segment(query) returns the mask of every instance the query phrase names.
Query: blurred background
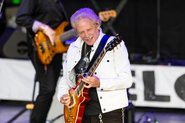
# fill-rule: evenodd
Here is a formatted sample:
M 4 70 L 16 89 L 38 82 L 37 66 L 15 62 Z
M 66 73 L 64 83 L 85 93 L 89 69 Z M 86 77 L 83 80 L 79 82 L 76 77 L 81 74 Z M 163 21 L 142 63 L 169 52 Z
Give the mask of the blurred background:
M 89 7 L 95 10 L 95 11 L 99 16 L 103 16 L 102 21 L 103 21 L 102 28 L 104 32 L 111 35 L 120 34 L 126 45 L 129 53 L 129 57 L 131 64 L 132 72 L 134 83 L 132 87 L 128 91 L 130 103 L 126 111 L 126 123 L 185 123 L 185 49 L 185 0 L 102 0 L 63 0 L 65 8 L 69 17 L 77 9 L 84 7 Z M 36 96 L 38 89 L 38 85 L 34 81 L 34 70 L 27 56 L 27 46 L 25 29 L 17 26 L 15 23 L 15 15 L 22 0 L 1 0 L 0 25 L 0 122 L 5 123 L 9 121 L 17 123 L 27 123 L 29 118 L 30 110 L 25 109 L 25 105 L 32 100 Z M 48 122 L 63 122 L 62 109 L 63 108 L 57 101 L 55 96 L 54 99 L 51 110 L 48 117 Z

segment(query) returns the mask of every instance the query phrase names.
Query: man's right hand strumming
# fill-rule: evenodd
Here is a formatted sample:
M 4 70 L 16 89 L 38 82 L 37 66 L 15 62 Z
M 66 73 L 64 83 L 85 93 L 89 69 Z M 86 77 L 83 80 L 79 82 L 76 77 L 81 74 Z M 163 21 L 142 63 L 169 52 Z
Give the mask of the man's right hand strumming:
M 60 99 L 60 102 L 66 106 L 69 106 L 71 102 L 70 97 L 68 94 L 64 94 Z

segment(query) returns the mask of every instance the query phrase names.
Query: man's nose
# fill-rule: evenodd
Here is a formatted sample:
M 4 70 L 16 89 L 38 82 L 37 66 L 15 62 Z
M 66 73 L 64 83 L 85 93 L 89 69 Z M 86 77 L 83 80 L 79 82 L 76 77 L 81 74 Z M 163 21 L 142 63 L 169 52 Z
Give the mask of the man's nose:
M 85 38 L 86 37 L 88 37 L 88 32 L 86 30 L 84 33 Z

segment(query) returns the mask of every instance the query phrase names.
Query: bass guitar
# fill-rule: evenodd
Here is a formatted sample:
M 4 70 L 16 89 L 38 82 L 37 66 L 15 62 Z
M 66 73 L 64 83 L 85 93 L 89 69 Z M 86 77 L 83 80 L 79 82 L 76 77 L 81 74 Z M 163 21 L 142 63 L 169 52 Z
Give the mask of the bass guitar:
M 52 45 L 49 39 L 42 31 L 38 31 L 37 33 L 37 37 L 35 39 L 35 44 L 37 51 L 37 53 L 38 57 L 42 64 L 46 65 L 50 63 L 51 63 L 52 60 L 54 56 L 58 53 L 63 53 L 67 51 L 69 44 L 68 45 L 64 43 L 64 41 L 69 39 L 75 36 L 76 36 L 75 30 L 73 29 L 72 29 L 68 31 L 64 32 L 65 27 L 68 26 L 69 23 L 65 21 L 66 22 L 61 23 L 54 31 L 55 31 L 55 38 L 54 45 Z
M 71 100 L 71 102 L 69 106 L 64 106 L 64 115 L 65 123 L 81 123 L 83 118 L 85 108 L 85 104 L 90 100 L 89 97 L 89 89 L 85 88 L 84 89 L 84 84 L 85 84 L 82 80 L 82 79 L 84 76 L 84 74 L 78 77 L 78 79 L 77 83 L 75 87 L 70 89 L 69 91 L 69 95 Z M 86 74 L 86 75 L 91 76 L 92 76 L 98 66 L 105 55 L 107 51 L 110 51 L 119 44 L 120 44 L 122 40 L 120 39 L 119 35 L 115 35 L 117 36 L 107 44 L 102 50 L 95 61 L 94 62 Z

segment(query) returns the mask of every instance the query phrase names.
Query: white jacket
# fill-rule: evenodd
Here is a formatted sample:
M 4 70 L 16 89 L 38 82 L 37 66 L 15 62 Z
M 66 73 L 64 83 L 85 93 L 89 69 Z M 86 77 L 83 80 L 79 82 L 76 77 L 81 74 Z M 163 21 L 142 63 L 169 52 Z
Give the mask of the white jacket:
M 131 74 L 130 63 L 128 59 L 128 55 L 127 50 L 123 41 L 121 41 L 123 42 L 112 50 L 107 52 L 94 73 L 99 77 L 100 81 L 100 87 L 96 89 L 97 91 L 98 97 L 101 107 L 101 109 L 103 113 L 122 108 L 127 106 L 128 105 L 128 101 L 126 89 L 132 86 L 132 78 Z M 83 41 L 79 37 L 76 41 L 71 44 L 69 48 L 67 53 L 67 57 L 63 64 L 63 76 L 59 80 L 58 92 L 57 97 L 59 101 L 62 96 L 62 95 L 66 94 L 70 88 L 75 87 L 75 78 L 74 69 L 73 69 L 80 59 Z M 91 51 L 90 58 L 90 60 L 93 56 L 98 46 L 100 41 L 102 38 L 104 34 L 100 30 L 100 34 Z M 107 42 L 110 42 L 114 37 L 111 36 Z

